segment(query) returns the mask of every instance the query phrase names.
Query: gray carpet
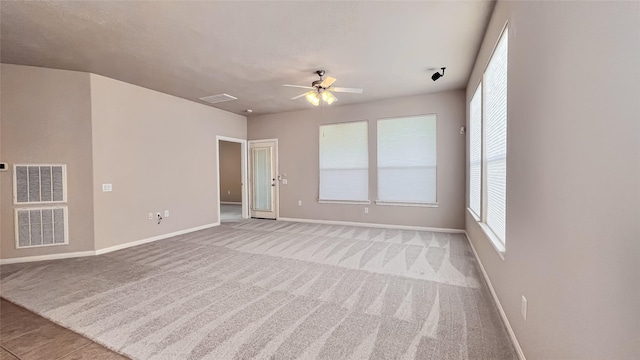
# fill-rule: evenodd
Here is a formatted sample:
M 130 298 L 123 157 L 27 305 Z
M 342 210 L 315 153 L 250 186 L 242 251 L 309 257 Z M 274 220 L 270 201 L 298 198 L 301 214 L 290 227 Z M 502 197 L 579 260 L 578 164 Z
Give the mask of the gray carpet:
M 5 265 L 0 268 L 2 296 L 135 359 L 502 359 L 518 359 L 508 337 L 464 235 L 358 227 L 309 224 L 262 220 L 245 220 L 99 256 L 34 263 Z

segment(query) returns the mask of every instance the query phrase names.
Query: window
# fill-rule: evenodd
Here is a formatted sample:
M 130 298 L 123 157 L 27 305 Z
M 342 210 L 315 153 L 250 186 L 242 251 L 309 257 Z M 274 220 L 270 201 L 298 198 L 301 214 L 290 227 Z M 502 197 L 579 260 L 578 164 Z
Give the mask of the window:
M 377 125 L 378 199 L 378 203 L 431 204 L 436 204 L 436 115 L 422 115 L 416 116 L 378 120 Z
M 364 121 L 354 122 L 320 126 L 319 177 L 319 201 L 368 202 L 368 122 Z
M 498 251 L 503 253 L 506 244 L 507 184 L 507 79 L 509 36 L 508 27 L 503 31 L 484 72 L 483 79 L 474 93 L 469 104 L 469 209 L 480 221 L 480 225 L 487 234 Z
M 484 73 L 483 80 L 476 90 L 469 104 L 469 125 L 470 129 L 469 154 L 470 163 L 469 176 L 469 210 L 480 218 L 481 225 L 499 251 L 504 251 L 506 240 L 506 169 L 507 147 L 507 100 L 508 48 L 508 28 L 505 28 L 491 57 Z
M 481 170 L 482 154 L 481 150 L 482 146 L 482 84 L 480 84 L 474 94 L 470 103 L 470 110 L 469 115 L 470 117 L 469 132 L 470 139 L 469 144 L 469 160 L 470 164 L 469 187 L 469 207 L 478 218 L 481 213 L 481 181 L 482 175 Z
M 508 32 L 506 28 L 490 60 L 484 75 L 484 144 L 484 156 L 486 187 L 486 214 L 484 218 L 487 225 L 504 245 L 506 228 L 506 185 L 507 117 L 507 75 L 508 43 Z

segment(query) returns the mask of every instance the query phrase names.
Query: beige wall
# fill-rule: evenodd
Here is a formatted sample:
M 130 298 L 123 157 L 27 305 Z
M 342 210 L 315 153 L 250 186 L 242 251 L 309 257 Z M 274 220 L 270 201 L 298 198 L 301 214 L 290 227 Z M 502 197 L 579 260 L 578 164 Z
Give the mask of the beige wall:
M 246 139 L 246 117 L 97 75 L 91 74 L 91 96 L 92 100 L 94 175 L 94 203 L 96 242 L 96 250 L 147 238 L 219 222 L 217 211 L 216 135 Z M 163 212 L 170 210 L 170 216 L 159 225 L 156 220 L 148 220 L 148 212 Z M 102 183 L 112 183 L 113 192 L 101 192 Z
M 0 121 L 1 133 L 0 144 L 1 160 L 9 163 L 10 171 L 0 172 L 1 238 L 0 246 L 1 258 L 12 258 L 94 250 L 92 174 L 91 119 L 91 104 L 89 80 L 89 74 L 77 72 L 3 64 L 0 67 Z M 17 163 L 62 163 L 67 165 L 69 244 L 65 245 L 18 250 L 15 248 L 13 190 L 13 166 Z
M 640 2 L 498 2 L 467 88 L 467 103 L 471 98 L 503 25 L 509 20 L 509 59 L 506 256 L 502 261 L 472 216 L 466 215 L 466 229 L 483 263 L 527 359 L 640 359 L 640 211 Z M 526 322 L 520 317 L 520 301 L 522 293 L 528 298 L 528 317 Z
M 353 105 L 317 107 L 309 110 L 251 117 L 248 122 L 248 136 L 249 140 L 278 138 L 279 150 L 279 174 L 287 177 L 288 185 L 280 184 L 280 217 L 416 226 L 463 229 L 464 223 L 464 136 L 459 134 L 459 128 L 464 125 L 464 91 L 451 91 L 442 93 L 407 97 Z M 436 113 L 438 117 L 437 151 L 438 157 L 437 190 L 438 208 L 379 206 L 375 204 L 377 187 L 376 156 L 376 119 L 429 113 Z M 319 125 L 324 124 L 353 121 L 369 119 L 369 198 L 373 202 L 369 205 L 322 204 L 317 202 L 318 197 Z M 369 209 L 369 214 L 363 213 L 366 205 Z M 302 200 L 302 206 L 298 206 L 298 200 Z
M 242 190 L 241 167 L 241 144 L 239 143 L 224 141 L 219 141 L 220 161 L 220 200 L 226 202 L 242 202 Z

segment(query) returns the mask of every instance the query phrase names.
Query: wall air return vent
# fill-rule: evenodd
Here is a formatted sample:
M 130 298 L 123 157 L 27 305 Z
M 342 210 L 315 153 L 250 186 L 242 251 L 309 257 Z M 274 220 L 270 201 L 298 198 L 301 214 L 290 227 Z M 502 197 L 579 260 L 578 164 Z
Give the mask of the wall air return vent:
M 66 202 L 66 165 L 30 165 L 15 165 L 14 170 L 14 204 L 32 204 L 55 203 L 62 203 Z
M 68 235 L 67 206 L 63 207 L 29 208 L 15 209 L 15 227 L 16 249 L 25 248 L 68 244 Z
M 201 97 L 200 100 L 207 102 L 211 104 L 215 104 L 228 101 L 237 100 L 237 98 L 233 96 L 223 93 L 224 94 L 219 94 L 205 97 Z
M 68 244 L 68 213 L 66 204 L 67 200 L 66 177 L 66 164 L 15 164 L 14 169 L 13 189 L 14 193 L 14 203 L 21 208 L 14 208 L 15 234 L 15 244 L 17 249 L 25 248 Z M 54 204 L 48 206 L 44 204 Z

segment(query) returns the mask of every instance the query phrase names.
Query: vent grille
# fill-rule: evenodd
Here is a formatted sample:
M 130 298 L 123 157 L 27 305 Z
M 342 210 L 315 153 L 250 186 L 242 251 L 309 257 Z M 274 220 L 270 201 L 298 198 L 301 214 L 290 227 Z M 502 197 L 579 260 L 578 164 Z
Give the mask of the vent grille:
M 47 203 L 66 202 L 65 184 L 66 178 L 66 165 L 15 165 L 14 194 L 14 203 L 19 204 L 36 204 Z
M 24 248 L 68 244 L 68 240 L 67 207 L 49 207 L 45 208 L 15 209 L 16 244 L 16 248 Z
M 219 94 L 205 97 L 201 97 L 200 100 L 213 104 L 215 104 L 228 101 L 237 100 L 237 98 L 233 96 L 223 93 L 224 94 Z

